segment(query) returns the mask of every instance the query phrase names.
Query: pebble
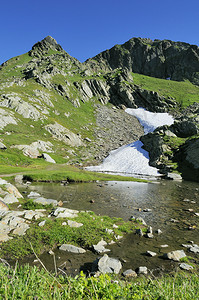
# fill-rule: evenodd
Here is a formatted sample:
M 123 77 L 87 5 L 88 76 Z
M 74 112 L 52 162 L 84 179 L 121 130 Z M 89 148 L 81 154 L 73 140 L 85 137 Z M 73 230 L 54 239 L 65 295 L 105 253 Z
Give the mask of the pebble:
M 148 272 L 147 267 L 143 266 L 141 266 L 137 269 L 137 273 L 140 274 L 145 274 L 145 276 Z
M 159 229 L 157 229 L 156 232 L 158 235 L 162 234 L 162 231 Z
M 125 271 L 122 273 L 123 276 L 127 278 L 132 277 L 137 277 L 137 273 L 131 269 L 129 269 Z
M 146 251 L 146 254 L 149 256 L 153 257 L 157 255 L 157 253 L 150 251 Z

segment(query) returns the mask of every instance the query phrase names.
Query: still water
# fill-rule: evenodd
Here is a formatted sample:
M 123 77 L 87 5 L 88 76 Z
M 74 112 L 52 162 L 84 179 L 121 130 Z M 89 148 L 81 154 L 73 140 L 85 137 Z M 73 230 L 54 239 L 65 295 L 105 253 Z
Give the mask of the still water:
M 179 263 L 166 260 L 162 258 L 163 253 L 183 249 L 187 255 L 195 256 L 187 251 L 181 244 L 187 244 L 189 240 L 199 244 L 199 217 L 194 213 L 199 213 L 199 187 L 198 183 L 182 181 L 182 182 L 166 181 L 165 180 L 149 183 L 123 182 L 89 183 L 69 184 L 65 186 L 58 184 L 53 184 L 49 183 L 43 184 L 32 184 L 28 189 L 39 192 L 44 197 L 63 201 L 63 207 L 80 210 L 91 210 L 100 215 L 108 215 L 111 217 L 120 217 L 127 221 L 132 216 L 143 218 L 147 224 L 153 228 L 153 232 L 160 228 L 162 232 L 161 236 L 154 233 L 154 238 L 150 239 L 133 234 L 128 235 L 114 245 L 106 247 L 112 250 L 107 254 L 112 257 L 122 260 L 123 270 L 130 268 L 134 270 L 140 266 L 147 266 L 151 273 L 155 275 L 174 270 L 179 267 Z M 65 265 L 67 274 L 77 274 L 82 267 L 87 266 L 95 260 L 100 255 L 96 255 L 89 251 L 85 254 L 79 254 L 75 255 L 56 250 L 55 254 L 57 266 Z M 48 254 L 42 254 L 41 259 L 48 268 L 53 270 L 54 266 L 53 258 Z M 157 256 L 153 257 L 149 257 L 145 254 L 147 250 L 156 252 Z M 193 231 L 189 229 L 190 225 L 196 227 Z M 152 210 L 148 212 L 142 211 L 147 208 Z M 165 244 L 169 246 L 166 248 L 161 248 Z

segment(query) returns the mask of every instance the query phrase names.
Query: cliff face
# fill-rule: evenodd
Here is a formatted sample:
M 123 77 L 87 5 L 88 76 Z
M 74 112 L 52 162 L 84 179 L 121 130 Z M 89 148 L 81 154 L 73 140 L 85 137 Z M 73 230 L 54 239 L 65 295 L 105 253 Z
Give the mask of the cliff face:
M 168 40 L 157 40 L 153 41 L 149 39 L 133 38 L 121 45 L 116 45 L 109 50 L 107 50 L 86 61 L 86 64 L 90 65 L 95 70 L 112 70 L 118 68 L 122 68 L 126 67 L 129 71 L 163 79 L 169 78 L 172 80 L 181 81 L 187 79 L 193 83 L 199 85 L 199 47 L 195 45 L 191 45 L 187 43 L 179 42 L 175 42 Z

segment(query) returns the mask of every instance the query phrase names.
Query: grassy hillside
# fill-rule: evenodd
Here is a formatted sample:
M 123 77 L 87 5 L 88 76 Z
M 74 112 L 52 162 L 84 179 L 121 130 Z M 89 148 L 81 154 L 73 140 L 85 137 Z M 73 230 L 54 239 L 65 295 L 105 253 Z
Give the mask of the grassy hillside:
M 187 106 L 192 104 L 195 102 L 199 102 L 199 86 L 197 86 L 188 81 L 181 82 L 163 79 L 156 78 L 143 75 L 142 74 L 132 73 L 133 79 L 134 84 L 138 85 L 142 88 L 150 91 L 154 91 L 158 92 L 161 96 L 170 97 L 176 99 L 180 104 L 182 108 L 187 107 Z

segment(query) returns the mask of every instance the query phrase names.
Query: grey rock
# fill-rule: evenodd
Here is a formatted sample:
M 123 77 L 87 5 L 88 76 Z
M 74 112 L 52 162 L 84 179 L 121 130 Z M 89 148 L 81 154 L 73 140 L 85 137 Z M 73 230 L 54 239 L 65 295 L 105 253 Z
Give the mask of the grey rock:
M 27 228 L 28 230 L 30 226 L 29 225 L 25 223 L 20 223 L 22 224 L 18 224 L 16 228 L 14 229 L 12 233 L 16 235 L 21 235 L 19 236 L 25 235 L 25 234 L 27 230 Z
M 146 232 L 145 237 L 149 238 L 153 238 L 154 237 L 152 233 L 147 233 Z
M 38 226 L 43 227 L 45 225 L 46 221 L 46 220 L 42 221 L 38 224 Z
M 23 175 L 16 175 L 15 178 L 15 182 L 19 184 L 23 184 Z
M 106 254 L 104 254 L 104 256 L 98 260 L 98 270 L 102 273 L 113 273 L 118 274 L 120 271 L 122 267 L 122 266 L 121 262 L 117 259 L 111 258 Z
M 125 277 L 128 278 L 137 277 L 137 273 L 131 269 L 129 269 L 125 271 L 121 274 Z
M 174 251 L 167 253 L 164 254 L 163 257 L 169 259 L 169 260 L 180 261 L 180 259 L 186 257 L 186 255 L 184 251 L 182 250 L 177 250 L 175 251 Z
M 0 149 L 4 150 L 8 148 L 1 142 L 0 143 Z
M 2 129 L 8 125 L 8 124 L 12 124 L 17 125 L 17 122 L 15 118 L 14 119 L 14 114 L 11 112 L 9 112 L 1 108 L 0 109 L 0 129 Z
M 73 228 L 78 228 L 84 225 L 82 224 L 84 223 L 79 223 L 75 221 L 69 220 L 67 222 L 70 227 Z
M 73 146 L 82 146 L 83 144 L 82 140 L 75 134 L 73 132 L 66 128 L 56 122 L 54 123 L 56 124 L 50 124 L 45 126 L 45 128 L 53 137 L 54 138 L 64 142 L 65 144 Z
M 18 96 L 19 95 L 15 93 L 11 93 L 9 94 L 5 94 L 1 95 L 2 99 L 0 102 L 0 106 L 3 107 L 9 108 L 15 111 L 21 115 L 25 118 L 29 118 L 35 120 L 33 121 L 38 121 L 38 120 L 43 118 L 43 117 L 37 109 L 31 104 L 22 100 L 22 98 Z
M 58 208 L 54 211 L 53 215 L 58 218 L 72 218 L 77 217 L 79 212 L 78 210 L 74 210 L 66 208 L 58 207 L 60 208 Z
M 43 197 L 40 197 L 33 200 L 34 203 L 38 203 L 44 205 L 48 205 L 52 204 L 54 207 L 58 205 L 58 201 L 53 199 L 47 199 Z
M 40 156 L 40 152 L 39 151 L 53 152 L 52 150 L 53 144 L 50 142 L 49 141 L 45 142 L 41 140 L 37 140 L 39 141 L 34 142 L 29 145 L 16 145 L 12 147 L 23 151 L 23 154 L 32 158 L 36 158 Z
M 11 236 L 10 238 L 7 234 L 1 233 L 0 233 L 0 240 L 1 242 L 5 242 L 11 239 L 13 238 Z
M 4 185 L 9 183 L 5 180 L 1 178 L 0 179 L 0 185 Z
M 166 178 L 169 179 L 177 181 L 182 181 L 182 176 L 180 174 L 172 173 L 167 173 L 167 174 Z
M 23 197 L 15 186 L 9 183 L 5 185 L 6 188 L 8 193 L 10 193 L 10 194 L 15 196 L 17 198 L 23 198 Z
M 93 245 L 93 248 L 95 252 L 99 254 L 102 253 L 109 252 L 110 250 L 105 248 L 104 246 L 108 245 L 107 244 L 103 239 L 96 245 Z
M 156 232 L 158 235 L 162 234 L 162 233 L 161 229 L 157 229 Z
M 199 253 L 199 246 L 198 245 L 194 245 L 188 249 L 190 250 L 189 251 L 194 253 L 196 253 L 194 254 Z
M 37 220 L 38 219 L 45 216 L 42 212 L 40 212 L 29 210 L 30 211 L 26 211 L 24 215 L 24 218 L 30 220 L 32 220 L 34 218 Z
M 81 248 L 68 244 L 64 244 L 60 246 L 59 249 L 63 251 L 66 251 L 74 253 L 79 253 L 79 254 L 87 252 L 82 248 Z
M 9 211 L 9 208 L 4 202 L 0 200 L 0 211 Z
M 147 229 L 147 233 L 151 233 L 151 235 L 153 231 L 151 226 L 150 225 Z
M 41 196 L 39 193 L 32 191 L 31 191 L 27 197 L 30 198 L 37 198 Z
M 186 263 L 181 263 L 179 266 L 181 269 L 186 270 L 188 271 L 193 269 L 193 266 L 190 265 Z
M 14 203 L 19 202 L 17 198 L 13 195 L 11 194 L 7 194 L 4 198 L 4 200 L 3 200 L 6 204 L 10 204 Z
M 157 253 L 150 251 L 146 251 L 146 254 L 149 256 L 153 257 L 157 255 Z
M 141 266 L 137 269 L 137 273 L 140 274 L 145 274 L 145 276 L 148 272 L 147 267 L 143 266 Z
M 56 161 L 55 160 L 51 158 L 51 156 L 46 153 L 42 153 L 42 159 L 43 157 L 45 161 L 46 160 L 48 162 L 52 163 L 56 163 Z

